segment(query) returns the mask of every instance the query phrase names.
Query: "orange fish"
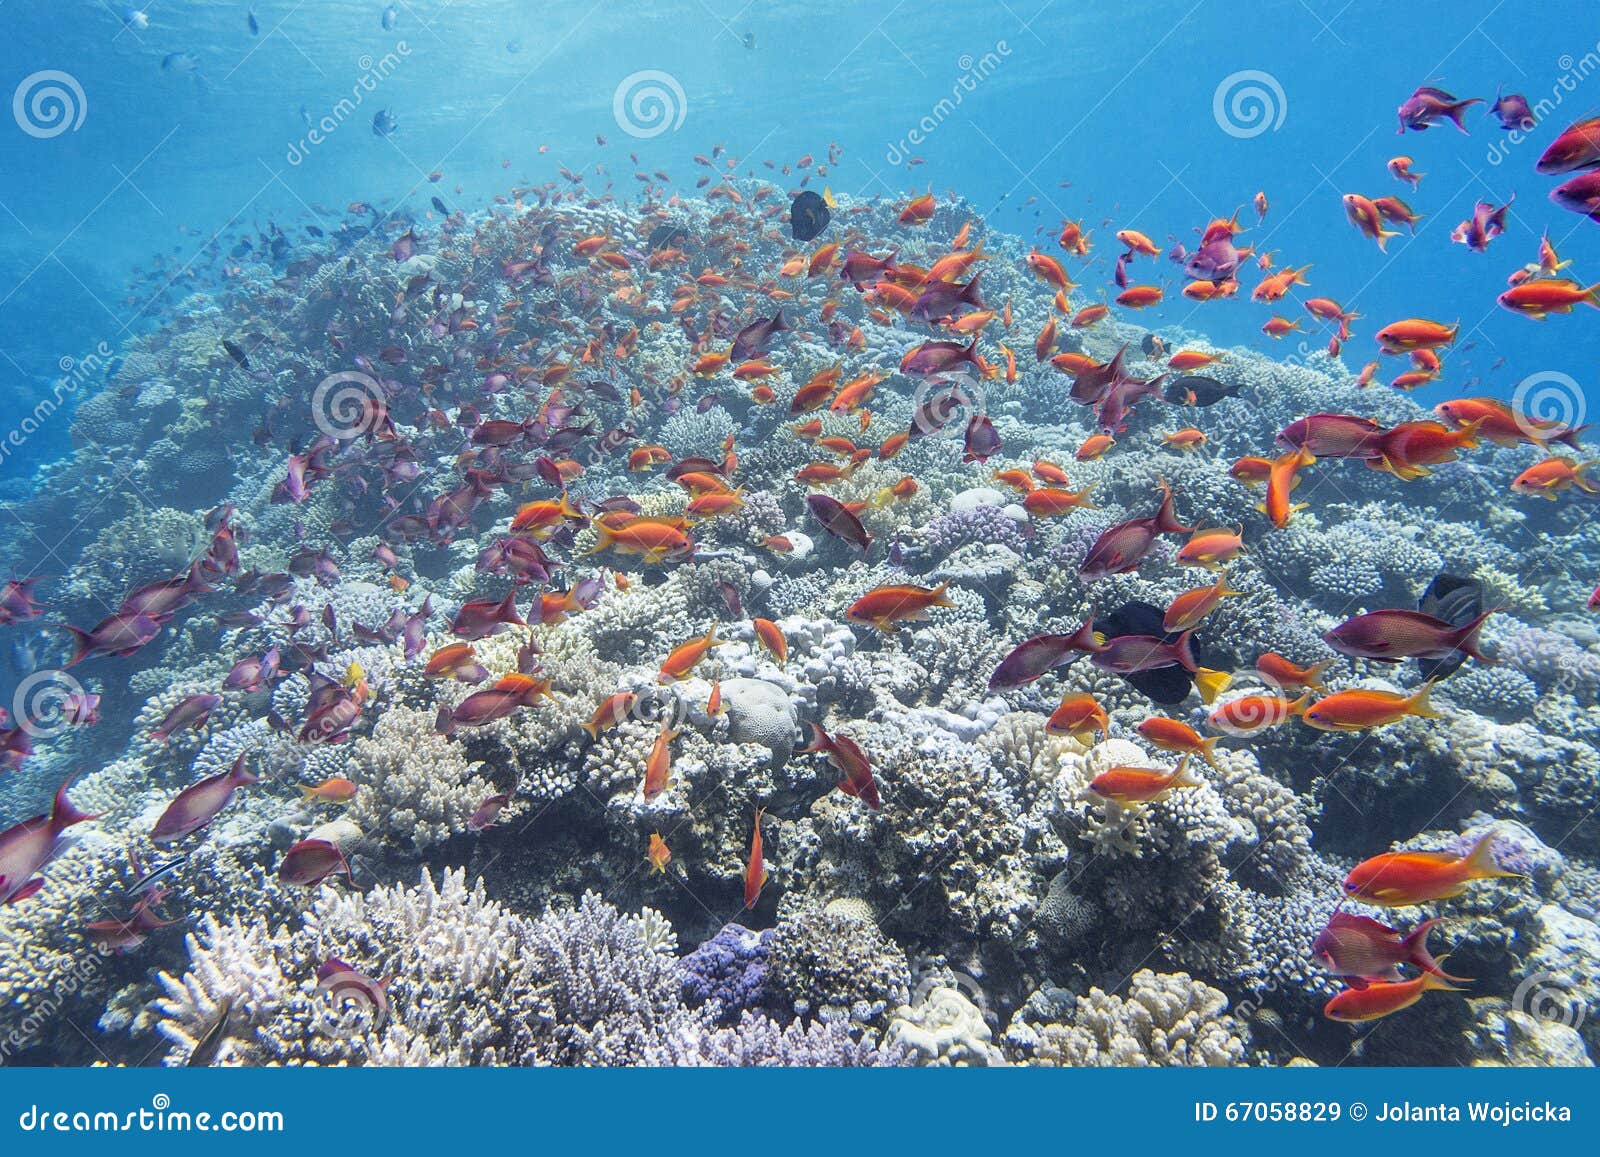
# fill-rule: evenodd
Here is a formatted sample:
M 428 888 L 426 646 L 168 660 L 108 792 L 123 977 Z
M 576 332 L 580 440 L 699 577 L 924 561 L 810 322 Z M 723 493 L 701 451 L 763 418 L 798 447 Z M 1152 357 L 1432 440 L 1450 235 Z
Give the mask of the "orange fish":
M 1387 240 L 1400 233 L 1383 229 L 1384 218 L 1381 212 L 1370 198 L 1353 193 L 1342 196 L 1347 218 L 1363 235 L 1376 241 L 1381 251 L 1386 249 Z
M 1044 460 L 1036 460 L 1031 464 L 1035 476 L 1042 481 L 1053 484 L 1066 485 L 1069 480 L 1064 470 L 1054 463 Z
M 1221 529 L 1195 530 L 1176 556 L 1181 564 L 1217 569 L 1238 556 L 1242 551 L 1242 540 L 1239 532 Z
M 1091 694 L 1066 694 L 1046 723 L 1047 734 L 1067 735 L 1085 744 L 1089 743 L 1097 731 L 1102 738 L 1109 738 L 1109 718 L 1104 709 Z
M 934 588 L 925 588 L 913 585 L 889 585 L 878 587 L 861 596 L 846 612 L 846 618 L 854 622 L 875 627 L 886 635 L 895 633 L 900 622 L 923 620 L 931 608 L 955 606 L 945 596 L 947 584 L 943 583 Z
M 1163 630 L 1168 633 L 1182 633 L 1194 627 L 1216 608 L 1222 598 L 1236 596 L 1241 593 L 1227 587 L 1227 573 L 1221 573 L 1213 586 L 1196 588 L 1179 594 L 1171 601 L 1163 616 Z
M 1103 303 L 1083 307 L 1074 314 L 1070 320 L 1069 325 L 1073 328 L 1089 328 L 1105 318 L 1109 315 L 1109 307 Z
M 1238 736 L 1248 735 L 1283 724 L 1291 717 L 1303 714 L 1311 698 L 1308 693 L 1293 701 L 1278 695 L 1248 695 L 1231 700 L 1214 708 L 1207 718 L 1208 726 Z
M 1186 756 L 1199 754 L 1211 766 L 1220 770 L 1214 749 L 1220 737 L 1203 738 L 1191 727 L 1181 721 L 1164 717 L 1151 717 L 1140 723 L 1136 729 L 1148 742 L 1159 749 Z
M 765 809 L 759 807 L 756 813 L 750 849 L 744 876 L 744 897 L 746 909 L 753 909 L 758 901 L 761 891 L 769 876 L 764 863 L 763 844 L 760 825 Z
M 358 790 L 358 785 L 348 779 L 340 777 L 331 777 L 314 786 L 300 786 L 303 799 L 344 803 L 355 796 Z
M 542 532 L 553 532 L 554 526 L 564 518 L 583 523 L 588 519 L 571 501 L 567 493 L 563 491 L 559 501 L 539 501 L 526 504 L 519 508 L 510 525 L 513 533 L 527 533 L 537 536 Z
M 1100 433 L 1089 436 L 1080 446 L 1075 453 L 1075 458 L 1079 461 L 1087 461 L 1097 459 L 1108 449 L 1116 443 L 1112 435 Z
M 1119 304 L 1129 308 L 1145 308 L 1160 303 L 1164 296 L 1163 291 L 1159 286 L 1147 285 L 1132 285 L 1120 292 L 1114 300 Z
M 659 669 L 658 678 L 661 683 L 669 683 L 686 678 L 714 647 L 721 645 L 722 641 L 715 637 L 715 625 L 702 637 L 690 640 L 675 647 L 663 661 Z
M 1162 440 L 1165 445 L 1184 451 L 1191 451 L 1199 448 L 1207 442 L 1206 434 L 1194 427 L 1188 427 L 1164 436 Z
M 1393 323 L 1380 329 L 1375 336 L 1385 352 L 1391 354 L 1406 353 L 1418 349 L 1432 349 L 1454 343 L 1459 330 L 1459 323 L 1452 326 L 1421 318 L 1409 318 Z
M 1275 653 L 1269 652 L 1258 657 L 1255 665 L 1257 671 L 1266 682 L 1286 690 L 1305 688 L 1325 692 L 1326 688 L 1322 681 L 1322 675 L 1335 661 L 1331 658 L 1306 666 L 1300 666 Z
M 1171 772 L 1158 769 L 1122 766 L 1114 767 L 1095 777 L 1088 786 L 1089 791 L 1120 808 L 1128 809 L 1163 799 L 1173 791 L 1201 786 L 1203 781 L 1188 772 L 1189 758 L 1187 754 Z
M 734 512 L 744 506 L 743 489 L 729 493 L 709 493 L 700 495 L 691 500 L 686 507 L 686 514 L 698 519 L 710 519 Z
M 1036 360 L 1041 362 L 1050 357 L 1055 348 L 1056 342 L 1056 321 L 1053 316 L 1041 330 L 1035 341 Z
M 1416 1003 L 1428 991 L 1465 991 L 1430 972 L 1425 972 L 1413 979 L 1401 981 L 1373 981 L 1360 988 L 1348 988 L 1335 995 L 1325 1004 L 1323 1012 L 1328 1019 L 1345 1022 L 1364 1022 L 1378 1019 L 1402 1010 Z
M 664 873 L 668 864 L 672 858 L 672 854 L 667 844 L 658 831 L 651 835 L 646 858 L 654 872 Z
M 1148 237 L 1141 232 L 1131 229 L 1124 229 L 1115 234 L 1116 238 L 1132 253 L 1142 254 L 1153 257 L 1159 256 L 1160 250 Z
M 671 785 L 671 755 L 670 744 L 680 733 L 671 728 L 671 721 L 669 716 L 662 719 L 660 731 L 647 759 L 644 782 L 642 789 L 644 800 L 650 801 Z
M 1589 494 L 1600 493 L 1600 484 L 1591 478 L 1589 472 L 1600 460 L 1578 461 L 1570 457 L 1556 456 L 1541 461 L 1527 468 L 1512 481 L 1510 488 L 1515 493 L 1555 501 L 1557 492 L 1573 487 Z
M 1076 287 L 1058 260 L 1035 249 L 1026 256 L 1025 261 L 1034 274 L 1058 290 L 1068 291 Z
M 1352 899 L 1382 907 L 1403 907 L 1453 898 L 1464 893 L 1469 882 L 1480 879 L 1515 878 L 1521 874 L 1501 869 L 1494 853 L 1494 835 L 1492 831 L 1483 836 L 1465 856 L 1444 852 L 1424 852 L 1408 851 L 1382 853 L 1358 864 L 1347 876 L 1343 885 L 1345 894 Z
M 1557 278 L 1537 278 L 1527 280 L 1504 291 L 1497 299 L 1501 307 L 1541 321 L 1551 313 L 1570 313 L 1577 304 L 1587 304 L 1600 309 L 1600 283 L 1585 287 L 1578 283 Z
M 1292 321 L 1275 314 L 1261 327 L 1261 331 L 1269 336 L 1279 340 L 1291 332 L 1303 332 L 1298 318 Z
M 1281 529 L 1287 526 L 1294 513 L 1304 508 L 1304 504 L 1292 505 L 1290 501 L 1291 492 L 1298 483 L 1297 472 L 1315 463 L 1315 456 L 1303 445 L 1295 450 L 1285 453 L 1273 461 L 1268 475 L 1266 495 L 1257 509 L 1266 515 L 1275 528 Z
M 1229 469 L 1229 475 L 1247 486 L 1259 485 L 1268 481 L 1271 473 L 1272 461 L 1258 456 L 1245 456 L 1236 460 Z
M 1026 470 L 1013 468 L 995 471 L 992 475 L 993 479 L 1016 490 L 1021 493 L 1025 494 L 1034 489 L 1034 483 L 1032 478 Z
M 907 204 L 898 215 L 898 222 L 903 225 L 912 226 L 924 225 L 933 217 L 936 210 L 936 201 L 930 192 L 914 199 Z
M 1222 360 L 1223 355 L 1206 353 L 1202 351 L 1185 349 L 1175 352 L 1168 360 L 1168 366 L 1175 370 L 1186 372 L 1202 368 Z
M 579 725 L 589 736 L 596 740 L 602 732 L 618 725 L 623 722 L 630 716 L 637 698 L 633 693 L 619 692 L 610 696 L 599 705 L 589 722 Z
M 1077 256 L 1087 256 L 1090 246 L 1088 235 L 1083 229 L 1080 222 L 1064 221 L 1062 229 L 1058 239 L 1059 246 L 1065 251 Z
M 909 431 L 902 431 L 885 440 L 878 450 L 878 456 L 880 460 L 888 460 L 894 458 L 905 446 L 908 442 L 910 437 Z
M 1078 492 L 1056 487 L 1039 487 L 1025 495 L 1022 502 L 1024 509 L 1033 517 L 1051 517 L 1060 516 L 1079 509 L 1097 509 L 1087 498 L 1094 487 L 1091 485 Z
M 720 680 L 713 679 L 706 707 L 707 715 L 714 717 L 723 713 L 723 704 Z
M 454 677 L 464 682 L 480 682 L 487 677 L 487 671 L 478 663 L 471 642 L 459 642 L 440 647 L 427 661 L 423 673 L 428 678 Z
M 1304 722 L 1321 730 L 1351 732 L 1389 725 L 1409 715 L 1425 718 L 1441 718 L 1429 703 L 1430 682 L 1411 695 L 1362 688 L 1336 692 L 1319 700 L 1307 708 L 1302 716 Z
M 787 648 L 786 639 L 780 628 L 773 621 L 763 618 L 753 618 L 752 623 L 757 640 L 773 657 L 780 664 L 787 662 Z
M 668 524 L 638 520 L 615 528 L 598 522 L 595 527 L 598 537 L 596 545 L 582 554 L 592 554 L 608 548 L 642 557 L 651 566 L 671 558 L 685 557 L 692 553 L 694 544 L 682 530 Z

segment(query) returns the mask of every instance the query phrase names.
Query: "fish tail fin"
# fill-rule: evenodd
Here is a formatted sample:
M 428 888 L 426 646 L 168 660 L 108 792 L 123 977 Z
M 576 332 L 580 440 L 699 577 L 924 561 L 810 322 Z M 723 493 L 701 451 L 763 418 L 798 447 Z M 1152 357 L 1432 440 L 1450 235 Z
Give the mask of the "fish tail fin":
M 614 537 L 610 529 L 603 522 L 596 522 L 592 524 L 596 534 L 596 543 L 587 550 L 580 553 L 577 557 L 583 557 L 601 552 L 611 546 L 614 541 Z
M 587 516 L 583 514 L 581 508 L 573 503 L 569 492 L 563 489 L 560 499 L 560 513 L 565 517 L 579 520 L 587 521 Z
M 1556 436 L 1552 440 L 1563 444 L 1574 450 L 1582 450 L 1577 440 L 1579 434 L 1589 429 L 1590 425 L 1586 424 L 1571 428 Z
M 1179 663 L 1188 671 L 1193 673 L 1198 671 L 1198 665 L 1193 652 L 1192 645 L 1193 628 L 1182 632 L 1176 644 L 1176 656 Z
M 76 807 L 67 797 L 66 792 L 72 781 L 69 777 L 60 787 L 55 796 L 51 814 L 50 827 L 53 832 L 58 833 L 73 825 L 98 818 L 98 814 L 89 814 Z
M 1190 771 L 1191 755 L 1185 754 L 1170 776 L 1169 787 L 1176 789 L 1199 787 L 1204 785 L 1204 780 Z
M 1465 978 L 1451 977 L 1430 971 L 1424 971 L 1421 976 L 1423 991 L 1444 991 L 1457 992 L 1466 991 L 1461 985 L 1449 983 L 1452 980 L 1461 980 Z M 1442 958 L 1438 963 L 1442 963 Z
M 809 723 L 813 738 L 810 746 L 799 750 L 799 754 L 826 754 L 830 751 L 831 742 L 825 731 L 817 723 Z
M 1419 968 L 1422 972 L 1436 976 L 1444 980 L 1462 983 L 1471 983 L 1468 979 L 1448 974 L 1443 970 L 1441 961 L 1434 958 L 1427 948 L 1427 941 L 1431 931 L 1441 920 L 1437 917 L 1425 921 L 1404 938 L 1403 947 L 1407 950 L 1409 962 Z
M 1573 474 L 1574 484 L 1586 493 L 1593 494 L 1600 493 L 1600 484 L 1592 477 L 1590 473 L 1596 465 L 1600 465 L 1600 460 L 1589 460 L 1580 463 L 1574 467 Z
M 1401 235 L 1398 231 L 1390 231 L 1384 230 L 1380 227 L 1376 235 L 1376 240 L 1380 250 L 1386 252 L 1387 239 Z
M 1201 753 L 1206 762 L 1214 769 L 1220 771 L 1224 770 L 1218 761 L 1215 748 L 1221 737 L 1213 736 L 1202 741 Z
M 1486 621 L 1501 608 L 1490 608 L 1460 630 L 1456 648 L 1479 662 L 1492 665 L 1497 660 L 1482 653 L 1480 636 Z
M 948 579 L 939 584 L 932 593 L 930 605 L 937 607 L 952 607 L 956 605 L 945 596 L 948 585 Z
M 1177 518 L 1174 507 L 1174 497 L 1171 487 L 1162 480 L 1163 498 L 1155 517 L 1155 526 L 1160 533 L 1191 534 L 1195 528 L 1181 524 Z
M 1444 717 L 1432 707 L 1429 696 L 1433 685 L 1431 681 L 1426 683 L 1413 695 L 1406 701 L 1407 713 L 1416 716 L 1427 718 L 1439 718 Z
M 1204 704 L 1210 706 L 1231 683 L 1233 679 L 1232 673 L 1206 668 L 1200 668 L 1195 671 L 1194 680 L 1195 686 Z
M 70 667 L 83 660 L 91 649 L 93 644 L 90 633 L 69 624 L 62 627 L 73 635 L 75 644 L 75 652 L 65 666 Z
M 1482 98 L 1469 98 L 1448 106 L 1443 110 L 1446 117 L 1451 120 L 1462 134 L 1470 132 L 1465 126 L 1461 118 L 1466 109 L 1477 103 L 1483 103 Z
M 581 730 L 585 731 L 589 735 L 591 740 L 598 741 L 600 730 L 598 724 L 590 722 L 586 722 L 579 725 Z
M 1067 645 L 1076 649 L 1091 653 L 1096 653 L 1105 649 L 1105 645 L 1098 639 L 1094 630 L 1093 623 L 1095 616 L 1092 607 L 1080 627 L 1067 638 Z
M 1303 716 L 1310 704 L 1310 691 L 1305 691 L 1296 699 L 1288 705 L 1287 711 L 1290 716 Z
M 1495 855 L 1495 831 L 1490 831 L 1480 838 L 1465 858 L 1465 864 L 1468 870 L 1467 879 L 1506 878 L 1520 878 L 1523 874 L 1501 868 Z
M 1307 668 L 1303 677 L 1304 686 L 1325 693 L 1326 687 L 1322 677 L 1335 660 L 1331 657 L 1318 662 Z

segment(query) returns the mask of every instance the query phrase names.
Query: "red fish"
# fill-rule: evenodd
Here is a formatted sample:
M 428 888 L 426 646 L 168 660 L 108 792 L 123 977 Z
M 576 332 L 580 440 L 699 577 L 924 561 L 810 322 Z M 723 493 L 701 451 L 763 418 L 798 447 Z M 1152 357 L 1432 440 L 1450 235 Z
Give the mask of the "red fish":
M 1464 979 L 1446 974 L 1427 948 L 1428 934 L 1440 922 L 1438 918 L 1428 920 L 1406 935 L 1371 918 L 1346 912 L 1341 909 L 1334 912 L 1312 943 L 1312 958 L 1331 974 L 1345 978 L 1349 987 L 1361 989 L 1370 981 L 1395 982 L 1403 979 L 1402 965 L 1409 964 L 1447 980 L 1460 982 Z
M 258 778 L 245 769 L 245 755 L 240 753 L 229 771 L 206 778 L 180 792 L 162 813 L 150 834 L 151 841 L 158 844 L 171 843 L 207 826 L 231 801 L 237 789 L 258 782 Z
M 16 903 L 35 895 L 46 882 L 34 874 L 51 861 L 58 849 L 60 835 L 66 828 L 97 818 L 76 808 L 65 795 L 71 779 L 58 788 L 50 813 L 31 817 L 0 833 L 0 904 Z
M 811 724 L 813 738 L 811 746 L 802 749 L 801 754 L 822 754 L 842 776 L 836 786 L 846 794 L 861 799 L 870 809 L 877 810 L 881 805 L 881 801 L 870 761 L 858 745 L 850 738 L 842 735 L 830 736 L 819 726 Z
M 338 845 L 326 839 L 306 839 L 297 843 L 286 851 L 278 869 L 279 882 L 295 885 L 313 886 L 334 875 L 349 875 L 348 863 Z
M 1132 519 L 1107 529 L 1093 545 L 1079 568 L 1080 577 L 1091 580 L 1135 570 L 1153 547 L 1160 533 L 1189 534 L 1195 529 L 1181 524 L 1175 515 L 1172 490 L 1163 484 L 1161 502 L 1154 516 Z
M 768 876 L 764 861 L 763 846 L 760 824 L 764 809 L 758 808 L 755 818 L 754 827 L 746 868 L 744 874 L 744 908 L 753 909 L 756 905 Z
M 1413 980 L 1372 984 L 1361 988 L 1349 988 L 1330 999 L 1324 1007 L 1324 1015 L 1331 1020 L 1354 1022 L 1375 1020 L 1399 1011 L 1415 1003 L 1428 991 L 1462 991 L 1433 973 L 1426 972 Z

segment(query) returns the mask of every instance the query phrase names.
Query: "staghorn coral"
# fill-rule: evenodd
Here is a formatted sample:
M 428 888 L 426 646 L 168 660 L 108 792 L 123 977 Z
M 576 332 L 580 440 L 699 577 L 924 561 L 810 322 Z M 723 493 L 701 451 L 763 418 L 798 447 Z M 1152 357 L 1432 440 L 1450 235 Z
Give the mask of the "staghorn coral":
M 495 789 L 477 773 L 480 764 L 467 761 L 459 745 L 439 734 L 429 713 L 396 706 L 380 716 L 370 736 L 358 739 L 352 749 L 349 774 L 359 788 L 348 809 L 349 818 L 368 834 L 413 855 L 466 830 L 466 823 L 476 808 Z

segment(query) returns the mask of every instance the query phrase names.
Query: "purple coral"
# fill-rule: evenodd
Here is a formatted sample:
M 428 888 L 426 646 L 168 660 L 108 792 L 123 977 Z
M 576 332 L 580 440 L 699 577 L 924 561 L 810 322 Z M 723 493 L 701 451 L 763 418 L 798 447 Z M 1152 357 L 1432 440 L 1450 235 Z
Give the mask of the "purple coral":
M 1521 671 L 1545 687 L 1568 691 L 1580 699 L 1594 699 L 1600 686 L 1600 652 L 1584 648 L 1567 635 L 1539 627 L 1526 626 L 1508 633 L 1500 642 L 1499 658 L 1513 668 Z
M 792 1006 L 768 985 L 768 959 L 771 930 L 756 932 L 736 923 L 731 923 L 680 961 L 683 1002 L 690 1008 L 704 1008 L 717 1023 L 732 1026 L 746 1010 L 767 1011 L 786 1020 L 792 1017 Z
M 932 520 L 923 530 L 923 540 L 931 556 L 942 559 L 958 548 L 973 543 L 1005 546 L 1021 555 L 1026 551 L 1026 539 L 1018 524 L 998 506 L 979 504 L 967 510 L 949 512 Z

